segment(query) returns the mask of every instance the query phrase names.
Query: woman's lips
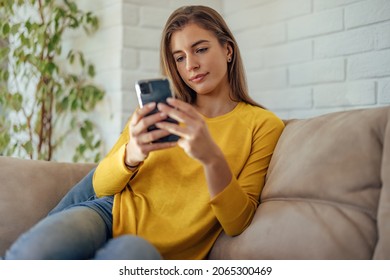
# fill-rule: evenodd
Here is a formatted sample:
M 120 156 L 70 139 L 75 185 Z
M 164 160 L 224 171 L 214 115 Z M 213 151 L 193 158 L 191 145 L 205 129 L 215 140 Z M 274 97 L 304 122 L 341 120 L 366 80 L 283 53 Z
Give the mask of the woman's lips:
M 191 82 L 198 83 L 203 81 L 204 79 L 208 74 L 209 73 L 204 73 L 206 74 L 199 74 L 191 77 L 190 80 Z

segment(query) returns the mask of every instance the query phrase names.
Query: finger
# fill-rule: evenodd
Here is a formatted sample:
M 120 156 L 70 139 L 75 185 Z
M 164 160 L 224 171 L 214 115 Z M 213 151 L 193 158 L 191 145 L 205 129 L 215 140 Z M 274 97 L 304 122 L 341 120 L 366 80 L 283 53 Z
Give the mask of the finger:
M 153 111 L 155 109 L 156 105 L 155 101 L 147 104 L 141 108 L 138 108 L 135 112 L 131 121 L 131 124 L 134 126 L 144 117 L 149 113 Z
M 190 104 L 185 102 L 178 99 L 172 98 L 168 98 L 167 101 L 168 104 L 175 108 L 181 110 L 179 111 L 185 112 L 189 115 L 193 117 L 197 117 L 199 114 L 197 110 Z
M 138 144 L 141 145 L 148 144 L 161 138 L 169 135 L 170 133 L 169 131 L 161 129 L 156 129 L 149 132 L 145 133 L 144 133 L 138 136 L 137 141 Z
M 141 119 L 138 124 L 135 128 L 138 131 L 142 132 L 147 130 L 147 128 L 153 125 L 158 122 L 165 120 L 168 116 L 167 114 L 162 112 L 160 112 L 153 114 L 154 115 L 147 116 Z
M 174 147 L 177 145 L 177 142 L 159 142 L 157 143 L 153 143 L 148 145 L 151 153 L 151 151 L 153 151 L 165 149 L 169 148 Z
M 170 117 L 174 119 L 179 122 L 184 123 L 188 123 L 192 118 L 188 115 L 186 111 L 180 111 L 172 107 L 162 103 L 159 103 L 158 105 L 158 109 L 162 112 L 166 114 Z
M 145 132 L 148 128 L 156 123 L 166 119 L 168 117 L 167 114 L 160 112 L 159 113 L 151 114 L 153 115 L 143 117 L 139 120 L 137 124 L 132 126 L 131 128 L 132 130 L 131 135 L 134 136 L 140 135 L 140 134 Z
M 173 147 L 177 145 L 177 142 L 159 142 L 155 143 L 151 143 L 145 144 L 141 146 L 140 147 L 141 152 L 146 155 L 153 151 L 165 149 Z
M 179 125 L 168 122 L 158 122 L 160 123 L 156 123 L 156 127 L 160 128 L 162 130 L 168 131 L 168 133 L 177 135 L 178 136 L 182 138 L 188 138 L 188 133 L 186 128 L 184 127 L 179 126 Z

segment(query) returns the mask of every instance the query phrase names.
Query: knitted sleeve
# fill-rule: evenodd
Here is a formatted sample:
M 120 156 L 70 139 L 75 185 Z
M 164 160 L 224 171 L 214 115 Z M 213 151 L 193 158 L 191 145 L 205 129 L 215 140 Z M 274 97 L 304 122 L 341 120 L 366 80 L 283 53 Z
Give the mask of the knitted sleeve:
M 95 192 L 98 197 L 113 195 L 123 190 L 136 170 L 132 171 L 127 168 L 124 163 L 125 150 L 125 146 L 128 141 L 129 137 L 128 128 L 128 124 L 125 128 L 116 143 L 109 152 L 106 156 L 98 165 L 94 174 L 93 179 L 93 185 Z
M 275 147 L 284 127 L 284 123 L 278 118 L 272 114 L 263 122 L 253 127 L 253 135 L 251 152 L 246 164 L 240 174 L 237 178 L 233 177 L 229 185 L 220 193 L 209 202 L 216 216 L 223 228 L 226 234 L 233 236 L 241 233 L 250 223 L 253 217 L 259 203 L 259 199 L 261 191 L 264 185 L 266 173 Z

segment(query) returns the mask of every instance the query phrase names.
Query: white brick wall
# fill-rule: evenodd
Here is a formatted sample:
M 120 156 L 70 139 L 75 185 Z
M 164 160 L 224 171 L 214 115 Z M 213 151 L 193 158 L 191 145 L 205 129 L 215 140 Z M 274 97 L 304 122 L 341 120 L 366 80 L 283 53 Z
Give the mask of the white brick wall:
M 345 7 L 345 25 L 347 29 L 363 26 L 370 24 L 372 24 L 383 21 L 390 20 L 390 1 L 386 0 L 366 0 L 356 4 Z
M 389 104 L 390 102 L 390 79 L 385 79 L 380 81 L 379 82 L 379 87 L 378 85 L 379 92 L 378 96 L 379 94 L 378 101 L 379 99 L 379 104 Z
M 302 64 L 297 64 L 289 66 L 289 85 L 293 86 L 297 86 L 313 84 L 333 82 L 343 81 L 345 78 L 345 64 L 343 58 L 337 58 L 335 59 L 317 60 Z
M 292 41 L 293 40 L 317 36 L 334 32 L 341 31 L 343 28 L 343 11 L 338 9 L 332 9 L 334 10 L 320 12 L 313 14 L 296 18 L 291 20 L 287 23 L 287 27 L 288 39 Z
M 390 105 L 390 0 L 303 0 L 245 1 L 245 5 L 237 1 L 224 0 L 224 14 L 238 41 L 245 61 L 251 95 L 258 101 L 284 118 L 304 118 L 331 112 L 356 108 Z
M 358 79 L 373 78 L 390 76 L 390 49 L 384 50 L 356 55 L 349 57 L 348 62 L 348 77 L 353 80 Z
M 159 46 L 162 29 L 170 13 L 176 8 L 183 5 L 196 4 L 209 5 L 222 13 L 222 0 L 200 0 L 196 1 L 182 0 L 125 0 L 99 1 L 77 0 L 78 7 L 85 11 L 91 11 L 98 15 L 100 20 L 100 30 L 92 36 L 86 36 L 80 33 L 70 33 L 64 47 L 82 50 L 89 61 L 93 62 L 96 67 L 96 73 L 95 82 L 103 87 L 106 91 L 106 98 L 92 115 L 99 128 L 104 141 L 104 153 L 108 152 L 117 139 L 132 112 L 137 106 L 137 102 L 134 87 L 135 81 L 139 79 L 152 78 L 159 76 Z M 64 155 L 58 160 L 71 161 L 65 150 Z
M 176 7 L 189 4 L 202 4 L 211 6 L 223 14 L 236 37 L 243 55 L 251 95 L 258 101 L 275 112 L 283 118 L 303 118 L 331 112 L 356 108 L 390 105 L 390 0 L 247 0 L 243 1 L 223 0 L 130 0 L 96 1 L 79 0 L 78 5 L 85 10 L 91 10 L 99 15 L 101 24 L 99 32 L 92 37 L 69 35 L 70 44 L 85 51 L 88 58 L 95 63 L 97 72 L 96 81 L 107 90 L 107 96 L 94 115 L 104 136 L 106 153 L 114 143 L 131 113 L 137 105 L 135 95 L 134 84 L 137 79 L 150 78 L 159 76 L 159 44 L 162 28 L 168 16 Z

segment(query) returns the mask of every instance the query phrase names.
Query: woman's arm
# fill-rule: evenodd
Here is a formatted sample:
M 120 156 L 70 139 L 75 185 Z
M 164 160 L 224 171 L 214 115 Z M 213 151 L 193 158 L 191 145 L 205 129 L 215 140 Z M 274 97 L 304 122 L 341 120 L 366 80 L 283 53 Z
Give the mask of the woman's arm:
M 170 133 L 163 130 L 155 130 L 148 133 L 147 128 L 151 125 L 164 120 L 167 116 L 163 114 L 156 114 L 149 116 L 145 116 L 156 107 L 156 103 L 151 103 L 135 112 L 114 146 L 104 159 L 100 162 L 93 176 L 93 184 L 95 192 L 98 197 L 116 194 L 123 190 L 126 186 L 131 178 L 151 151 L 169 148 L 177 144 L 175 143 L 152 143 L 152 141 L 165 136 Z
M 178 100 L 170 100 L 169 103 L 177 109 L 173 109 L 163 105 L 159 105 L 159 109 L 178 121 L 184 125 L 179 126 L 167 123 L 156 123 L 157 126 L 180 136 L 181 138 L 178 143 L 186 152 L 190 156 L 200 161 L 203 165 L 211 199 L 210 204 L 217 218 L 227 234 L 232 235 L 240 234 L 249 224 L 256 210 L 260 193 L 264 184 L 265 177 L 273 151 L 284 126 L 283 122 L 273 114 L 265 114 L 267 119 L 260 125 L 253 127 L 253 140 L 250 155 L 238 179 L 233 175 L 229 165 L 225 158 L 223 153 L 211 137 L 204 120 L 196 110 L 190 105 Z
M 283 122 L 277 118 L 272 116 L 254 132 L 254 136 L 249 157 L 244 167 L 237 178 L 233 176 L 231 182 L 224 190 L 211 200 L 210 204 L 219 221 L 227 234 L 232 236 L 240 234 L 250 223 L 259 203 L 260 194 L 264 185 L 267 172 L 272 155 L 278 140 L 283 130 L 284 126 Z
M 99 164 L 96 169 L 93 178 L 93 185 L 95 192 L 98 197 L 113 195 L 121 191 L 125 187 L 136 170 L 131 170 L 127 168 L 124 161 L 125 153 L 125 147 L 128 140 L 128 126 L 126 126 L 116 143 L 110 151 L 106 156 Z

